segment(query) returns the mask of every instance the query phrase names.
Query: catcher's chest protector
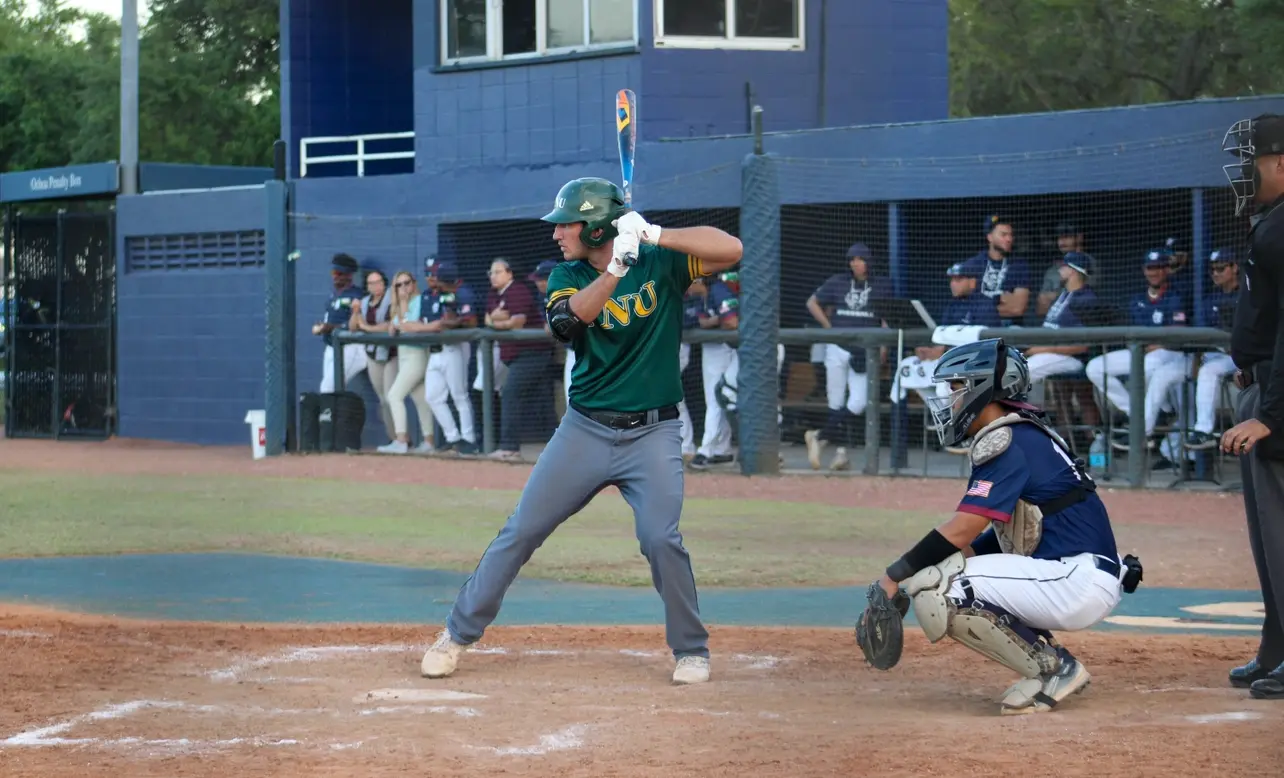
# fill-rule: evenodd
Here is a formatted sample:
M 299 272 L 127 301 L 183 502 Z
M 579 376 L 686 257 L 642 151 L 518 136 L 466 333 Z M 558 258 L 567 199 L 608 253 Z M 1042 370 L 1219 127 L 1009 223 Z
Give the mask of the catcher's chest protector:
M 1030 556 L 1038 546 L 1041 539 L 1043 517 L 1057 512 L 1082 499 L 1084 492 L 1072 492 L 1067 499 L 1060 499 L 1051 504 L 1040 506 L 1019 499 L 1009 521 L 991 521 L 1003 553 Z M 1031 424 L 1049 437 L 1075 469 L 1082 481 L 1091 486 L 1083 491 L 1094 490 L 1095 486 L 1062 438 L 1054 430 L 1037 420 L 1015 413 L 1010 413 L 986 426 L 975 436 L 970 455 L 974 467 L 991 460 L 1003 453 L 1012 443 L 1012 425 L 1023 423 Z

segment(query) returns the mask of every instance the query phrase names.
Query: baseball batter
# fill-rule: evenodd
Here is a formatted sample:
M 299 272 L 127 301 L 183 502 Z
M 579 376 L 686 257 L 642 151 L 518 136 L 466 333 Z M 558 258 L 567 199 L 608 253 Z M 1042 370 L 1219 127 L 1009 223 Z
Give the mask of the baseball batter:
M 743 254 L 739 239 L 710 226 L 662 229 L 625 207 L 621 188 L 602 178 L 579 178 L 564 184 L 546 221 L 556 225 L 552 234 L 565 256 L 549 277 L 546 318 L 554 338 L 573 345 L 576 357 L 567 412 L 536 463 L 516 507 L 460 591 L 443 630 L 422 658 L 421 673 L 430 679 L 452 675 L 466 646 L 478 641 L 498 613 L 505 594 L 522 567 L 558 526 L 581 510 L 606 486 L 616 486 L 634 513 L 636 534 L 664 607 L 667 642 L 677 662 L 671 679 L 678 684 L 706 682 L 710 672 L 707 632 L 699 613 L 694 575 L 678 526 L 683 502 L 684 477 L 678 404 L 684 398 L 678 365 L 685 293 L 694 280 L 734 265 Z
M 871 613 L 886 613 L 890 602 L 906 608 L 911 597 L 917 619 L 931 642 L 948 636 L 1022 675 L 1002 698 L 1001 714 L 1044 713 L 1089 684 L 1089 672 L 1052 635 L 1050 630 L 1083 630 L 1103 620 L 1140 579 L 1140 562 L 1133 557 L 1119 558 L 1109 517 L 1081 460 L 1073 460 L 1064 441 L 1045 423 L 1042 412 L 1024 401 L 1030 386 L 1027 364 L 1019 352 L 996 338 L 951 348 L 938 362 L 933 379 L 951 387 L 948 396 L 927 398 L 943 445 L 956 446 L 971 438 L 972 478 L 954 515 L 888 568 L 885 576 L 870 588 Z M 858 640 L 869 657 L 882 635 L 858 628 Z

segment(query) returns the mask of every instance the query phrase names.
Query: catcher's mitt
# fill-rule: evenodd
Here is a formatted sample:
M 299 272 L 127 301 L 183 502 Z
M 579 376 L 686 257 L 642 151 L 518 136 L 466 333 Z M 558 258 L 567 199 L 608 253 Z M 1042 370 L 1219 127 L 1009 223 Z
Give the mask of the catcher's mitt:
M 877 581 L 867 591 L 868 605 L 857 621 L 855 630 L 857 642 L 862 649 L 868 663 L 877 669 L 889 670 L 899 662 L 903 647 L 903 618 L 908 612 L 910 601 L 904 591 L 899 590 L 894 598 L 889 598 Z

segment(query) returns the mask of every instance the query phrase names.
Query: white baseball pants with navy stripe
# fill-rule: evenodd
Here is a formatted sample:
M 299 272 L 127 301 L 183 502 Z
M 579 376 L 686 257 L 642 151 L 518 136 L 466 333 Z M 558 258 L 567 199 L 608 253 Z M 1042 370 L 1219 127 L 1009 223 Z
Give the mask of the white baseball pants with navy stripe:
M 1046 630 L 1080 630 L 1093 626 L 1109 615 L 1118 604 L 1122 595 L 1121 580 L 1095 567 L 1093 554 L 1087 553 L 1055 560 L 1040 559 L 1012 554 L 988 554 L 967 558 L 963 573 L 952 581 L 948 596 L 959 601 L 965 598 L 964 581 L 970 584 L 974 599 L 997 606 L 1031 628 Z

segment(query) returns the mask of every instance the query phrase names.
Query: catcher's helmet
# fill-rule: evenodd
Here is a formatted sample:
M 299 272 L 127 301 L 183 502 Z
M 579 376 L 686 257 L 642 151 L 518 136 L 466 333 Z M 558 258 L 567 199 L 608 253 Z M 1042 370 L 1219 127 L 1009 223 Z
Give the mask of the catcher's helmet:
M 618 230 L 610 223 L 630 211 L 625 207 L 623 191 L 610 180 L 599 178 L 579 178 L 568 182 L 558 191 L 554 208 L 541 219 L 554 224 L 570 224 L 580 222 L 586 224 L 579 239 L 590 248 L 600 248 L 618 235 Z M 592 235 L 596 230 L 603 230 L 599 236 Z
M 968 429 L 989 403 L 1008 400 L 1022 402 L 1031 385 L 1027 362 L 1020 352 L 995 338 L 958 346 L 948 351 L 939 359 L 933 374 L 934 383 L 961 384 L 944 397 L 929 397 L 926 402 L 937 425 L 938 435 L 943 445 L 957 445 L 969 437 Z

